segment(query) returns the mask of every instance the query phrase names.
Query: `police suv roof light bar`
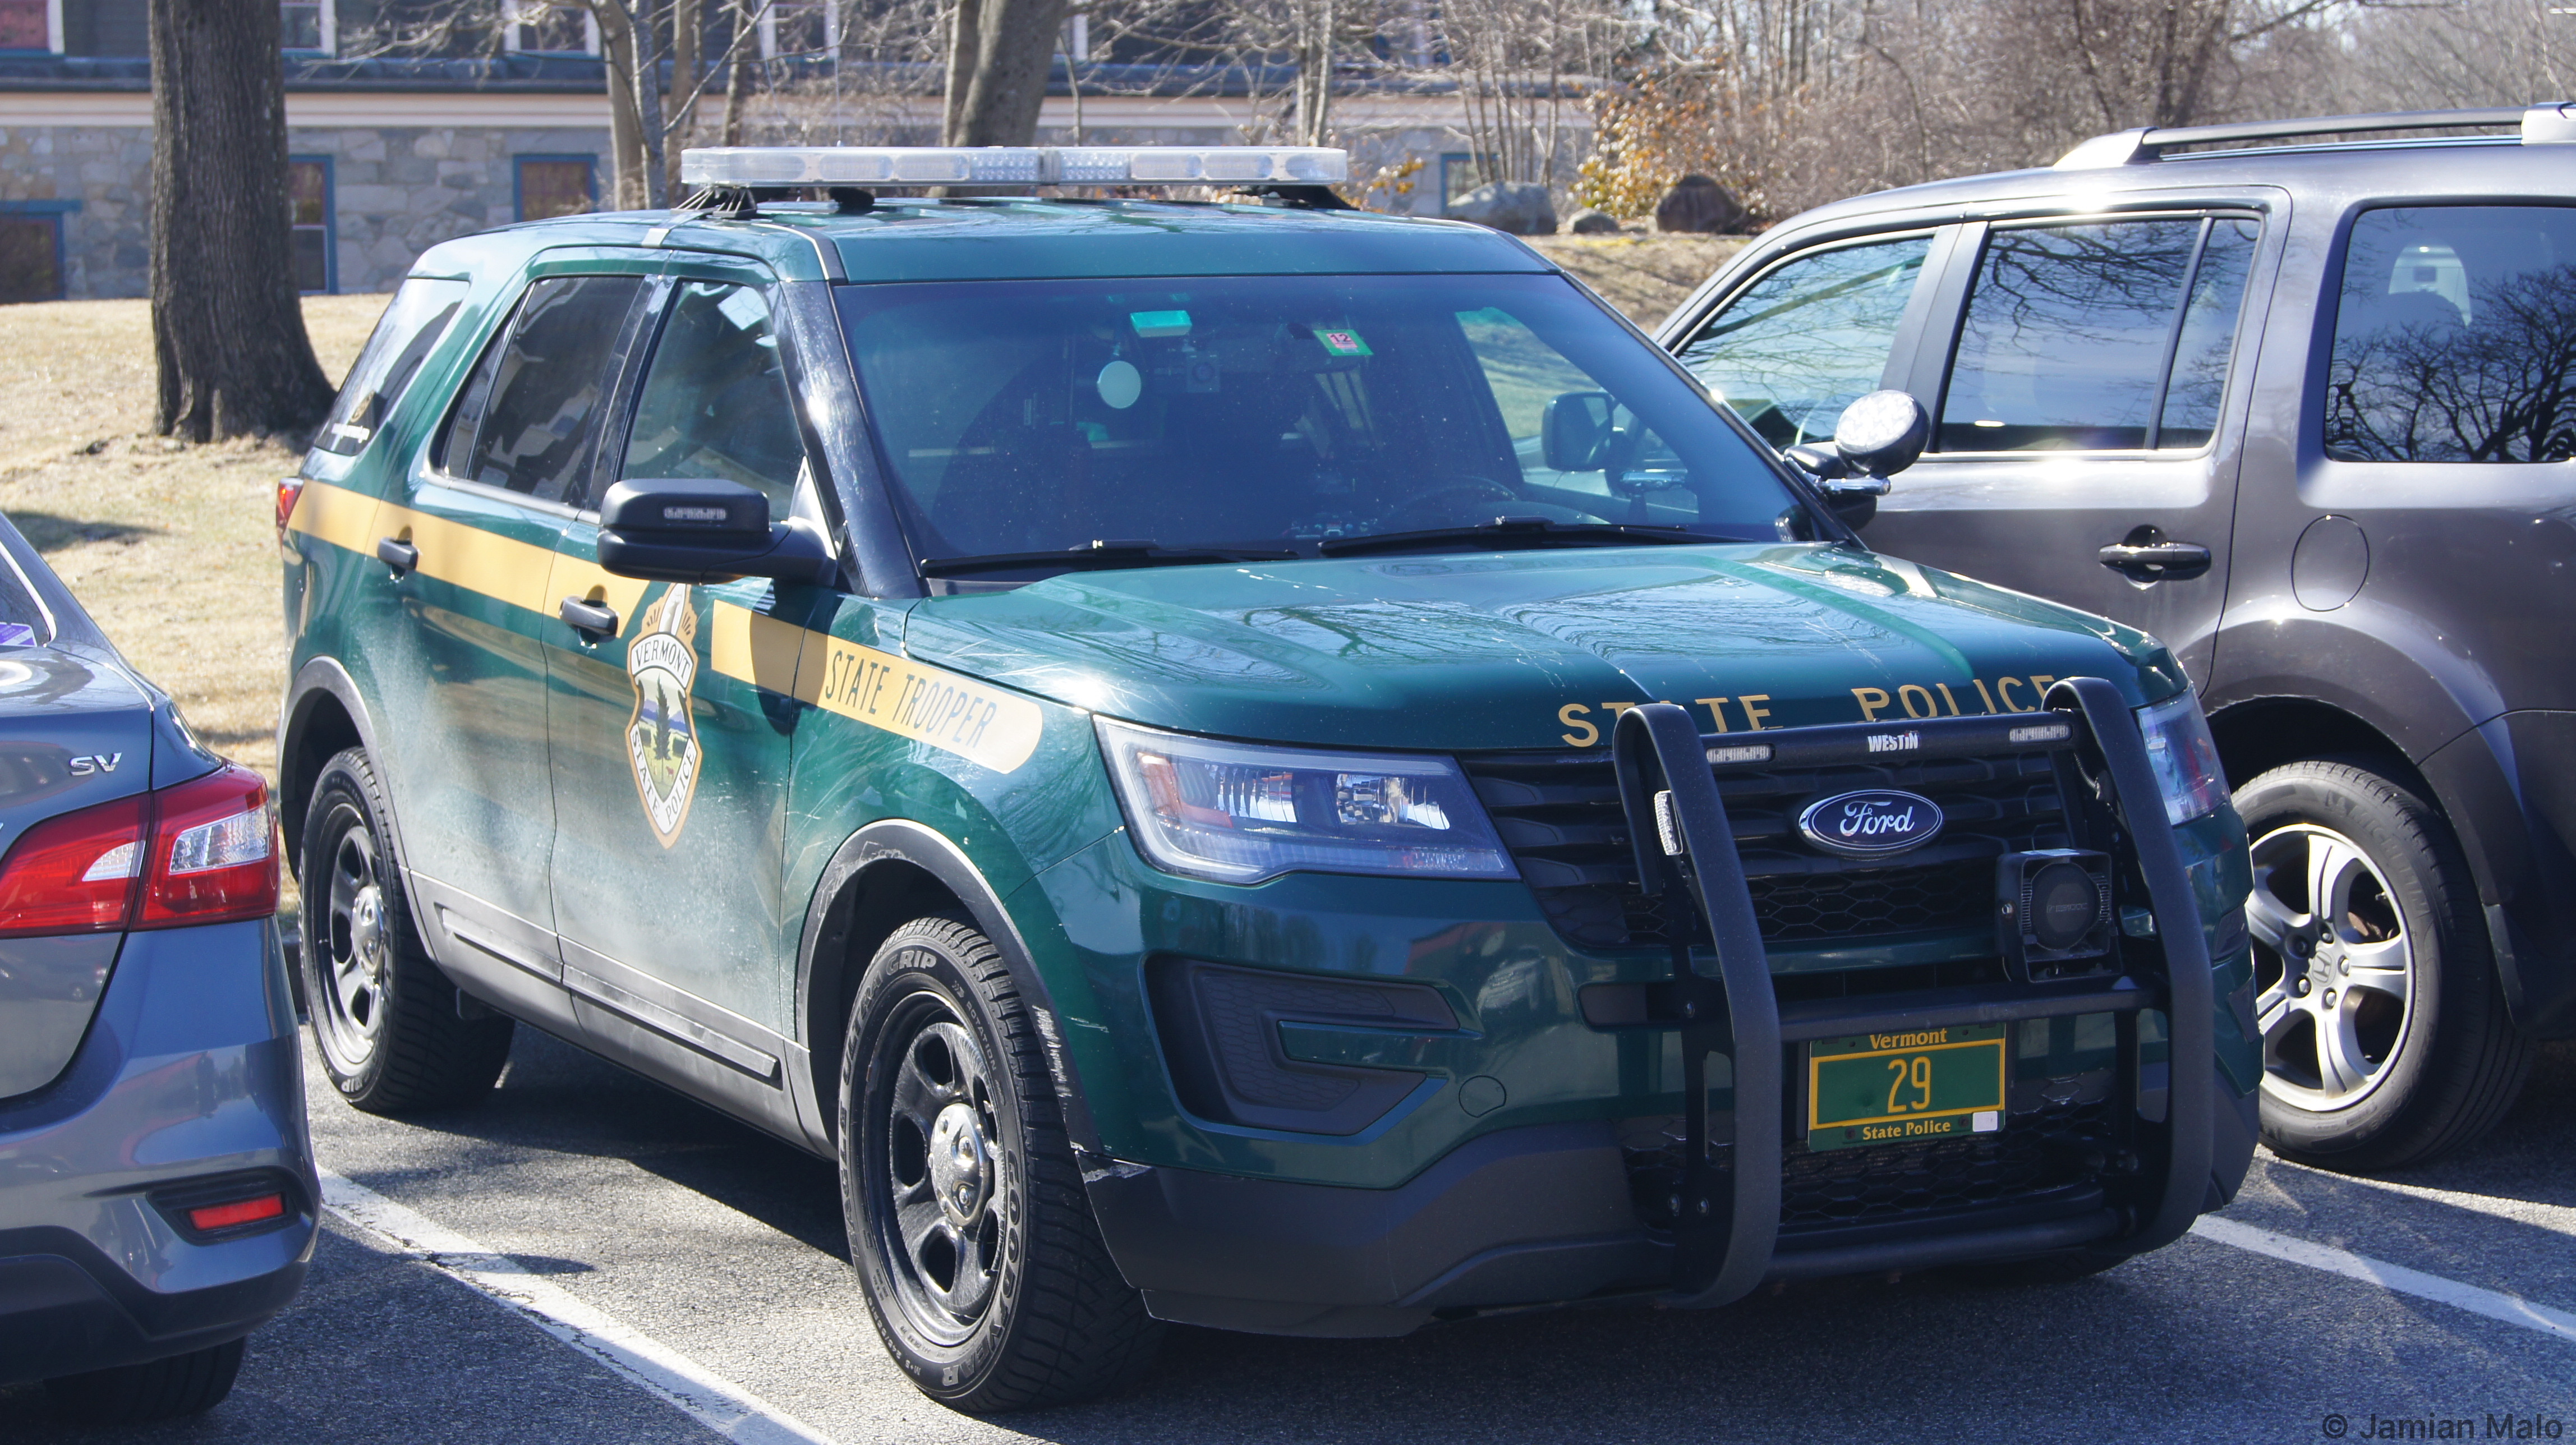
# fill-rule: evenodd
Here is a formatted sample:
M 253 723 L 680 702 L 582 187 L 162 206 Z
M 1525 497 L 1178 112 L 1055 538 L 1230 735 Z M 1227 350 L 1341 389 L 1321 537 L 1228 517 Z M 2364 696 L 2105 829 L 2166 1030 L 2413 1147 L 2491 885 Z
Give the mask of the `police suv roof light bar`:
M 795 146 L 695 148 L 682 151 L 682 184 L 709 189 L 902 185 L 1272 185 L 1329 186 L 1349 180 L 1348 152 L 1335 148 L 1228 146 L 1202 147 L 891 147 Z

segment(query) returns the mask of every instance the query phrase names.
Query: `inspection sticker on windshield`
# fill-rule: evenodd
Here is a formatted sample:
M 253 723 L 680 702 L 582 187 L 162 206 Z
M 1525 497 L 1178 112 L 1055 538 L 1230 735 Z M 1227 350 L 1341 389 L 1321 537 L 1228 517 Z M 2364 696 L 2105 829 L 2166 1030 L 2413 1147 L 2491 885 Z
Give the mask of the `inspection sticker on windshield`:
M 1373 356 L 1369 347 L 1355 330 L 1314 328 L 1313 333 L 1329 354 L 1337 356 Z
M 0 646 L 36 646 L 36 637 L 32 628 L 24 624 L 0 621 Z
M 1186 310 L 1134 312 L 1130 314 L 1131 325 L 1139 337 L 1154 338 L 1187 336 L 1192 328 L 1192 319 Z

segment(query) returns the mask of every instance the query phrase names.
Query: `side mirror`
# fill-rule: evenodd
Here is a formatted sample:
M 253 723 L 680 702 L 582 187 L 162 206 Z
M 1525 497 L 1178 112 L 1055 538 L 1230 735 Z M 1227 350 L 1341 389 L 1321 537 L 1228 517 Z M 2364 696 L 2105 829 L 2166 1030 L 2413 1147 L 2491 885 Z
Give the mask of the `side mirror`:
M 1549 400 L 1543 409 L 1541 432 L 1543 463 L 1551 470 L 1561 472 L 1604 470 L 1614 438 L 1614 401 L 1606 391 L 1565 392 Z
M 1881 481 L 1914 464 L 1925 449 L 1931 436 L 1931 420 L 1924 406 L 1907 392 L 1881 389 L 1851 402 L 1838 419 L 1833 445 L 1837 455 L 1859 476 Z
M 817 532 L 794 521 L 772 525 L 767 496 L 754 488 L 721 479 L 631 479 L 614 484 L 601 504 L 598 558 L 602 569 L 623 577 L 696 583 L 730 581 L 745 575 L 814 582 L 829 580 L 832 564 L 829 549 Z

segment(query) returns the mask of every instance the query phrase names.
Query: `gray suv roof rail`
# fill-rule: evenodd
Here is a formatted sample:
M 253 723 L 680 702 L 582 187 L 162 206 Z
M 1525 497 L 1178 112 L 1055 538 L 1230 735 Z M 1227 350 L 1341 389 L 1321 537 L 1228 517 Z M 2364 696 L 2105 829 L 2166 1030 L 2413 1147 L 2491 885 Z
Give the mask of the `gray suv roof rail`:
M 2471 126 L 2519 126 L 2523 144 L 2576 143 L 2576 104 L 2551 102 L 2523 108 L 2489 108 L 2368 114 L 2167 128 L 2137 128 L 2094 137 L 2076 146 L 2055 164 L 2055 169 L 2078 170 L 2157 161 L 2166 148 L 2189 145 Z

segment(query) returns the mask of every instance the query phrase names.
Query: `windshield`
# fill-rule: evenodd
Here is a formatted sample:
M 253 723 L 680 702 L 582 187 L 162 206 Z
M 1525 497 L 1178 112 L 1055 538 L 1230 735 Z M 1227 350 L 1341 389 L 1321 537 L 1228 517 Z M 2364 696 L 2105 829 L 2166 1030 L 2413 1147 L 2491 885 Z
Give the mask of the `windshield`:
M 878 441 L 918 559 L 951 559 L 1148 542 L 1160 548 L 1315 554 L 1340 540 L 1495 523 L 1675 528 L 1677 539 L 1769 540 L 1808 535 L 1808 515 L 1769 464 L 1688 381 L 1559 276 L 1476 274 L 948 283 L 843 286 L 839 302 Z

